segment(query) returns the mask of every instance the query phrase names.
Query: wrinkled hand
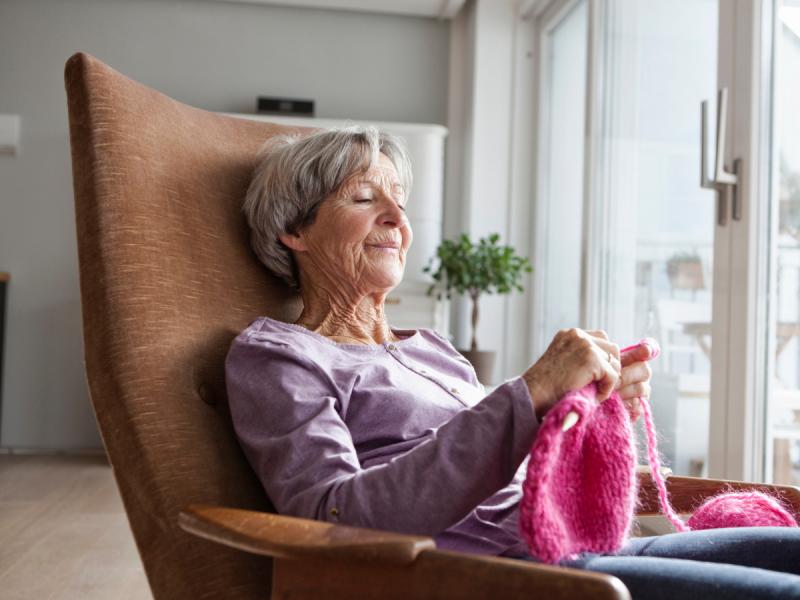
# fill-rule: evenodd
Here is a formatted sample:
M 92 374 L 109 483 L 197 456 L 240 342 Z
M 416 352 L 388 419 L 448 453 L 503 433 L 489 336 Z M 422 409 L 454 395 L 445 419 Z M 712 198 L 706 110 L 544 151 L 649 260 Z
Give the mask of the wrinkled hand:
M 607 334 L 601 330 L 586 331 L 574 328 L 559 331 L 541 358 L 522 375 L 527 383 L 537 417 L 540 421 L 549 410 L 567 391 L 581 389 L 593 381 L 597 386 L 597 400 L 603 402 L 616 390 L 624 403 L 633 422 L 642 415 L 640 397 L 649 398 L 651 391 L 650 384 L 651 370 L 646 361 L 652 358 L 652 349 L 646 345 L 639 345 L 621 355 L 617 345 L 609 341 Z
M 618 386 L 623 369 L 620 359 L 619 347 L 608 340 L 608 336 L 604 331 L 596 330 L 588 331 L 575 328 L 559 331 L 539 360 L 522 375 L 528 387 L 537 417 L 540 421 L 548 411 L 567 391 L 581 389 L 592 382 L 596 382 L 598 402 L 607 399 Z M 632 385 L 637 385 L 641 367 L 637 367 L 628 373 L 628 378 L 622 380 L 628 393 L 632 395 L 637 388 L 628 389 Z

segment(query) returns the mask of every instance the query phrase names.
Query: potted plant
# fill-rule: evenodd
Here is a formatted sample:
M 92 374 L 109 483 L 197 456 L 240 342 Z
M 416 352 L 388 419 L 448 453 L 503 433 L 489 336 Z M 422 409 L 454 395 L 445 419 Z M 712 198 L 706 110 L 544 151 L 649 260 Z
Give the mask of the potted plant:
M 530 273 L 532 268 L 527 258 L 518 256 L 512 247 L 499 245 L 499 234 L 493 233 L 473 244 L 467 235 L 463 234 L 455 240 L 444 240 L 438 247 L 435 256 L 431 258 L 423 271 L 430 274 L 435 281 L 427 290 L 428 296 L 436 293 L 439 298 L 444 294 L 449 300 L 453 292 L 470 297 L 472 307 L 471 320 L 471 342 L 469 350 L 459 350 L 475 368 L 480 382 L 491 383 L 495 357 L 495 351 L 479 351 L 476 336 L 479 313 L 479 299 L 482 294 L 508 294 L 515 290 L 524 291 L 521 283 L 524 273 Z
M 673 289 L 686 289 L 694 291 L 705 288 L 704 281 L 702 259 L 696 252 L 679 252 L 672 255 L 666 262 L 666 268 L 670 283 Z

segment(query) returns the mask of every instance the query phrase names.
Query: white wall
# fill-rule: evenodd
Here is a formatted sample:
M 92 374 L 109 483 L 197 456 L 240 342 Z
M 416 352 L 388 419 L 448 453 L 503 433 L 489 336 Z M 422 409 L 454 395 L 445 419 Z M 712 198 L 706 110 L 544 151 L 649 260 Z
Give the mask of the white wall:
M 70 449 L 100 445 L 84 383 L 76 249 L 63 64 L 78 49 L 93 54 L 120 71 L 183 102 L 215 111 L 252 112 L 257 94 L 315 98 L 319 117 L 444 123 L 447 106 L 449 23 L 432 19 L 259 6 L 195 0 L 1 0 L 0 9 L 0 113 L 22 115 L 21 153 L 17 156 L 0 156 L 0 270 L 10 271 L 0 442 L 4 447 Z
M 518 20 L 515 0 L 468 0 L 461 12 L 453 21 L 451 36 L 451 65 L 448 122 L 450 133 L 444 221 L 445 238 L 467 232 L 474 241 L 493 232 L 500 233 L 502 244 L 512 244 L 521 255 L 528 255 L 530 240 L 527 211 L 515 210 L 512 194 L 528 193 L 513 188 L 521 183 L 512 178 L 511 161 L 515 158 L 517 173 L 530 173 L 533 164 L 522 164 L 513 152 L 516 137 L 529 135 L 529 131 L 515 131 L 515 125 L 525 127 L 529 121 L 514 113 L 517 54 L 526 51 L 517 39 Z M 526 306 L 519 306 L 512 312 L 509 307 L 526 301 L 529 297 L 516 294 L 512 296 L 483 295 L 481 299 L 477 339 L 479 349 L 498 352 L 493 384 L 520 374 L 531 362 L 528 356 Z M 462 299 L 454 304 L 452 329 L 457 348 L 469 348 L 470 304 Z
M 512 0 L 477 0 L 475 7 L 475 34 L 472 101 L 472 131 L 471 148 L 465 163 L 465 170 L 469 178 L 470 199 L 467 222 L 472 239 L 477 239 L 495 232 L 499 233 L 503 244 L 509 243 L 510 179 L 510 153 L 512 142 L 512 122 L 515 4 Z M 484 349 L 497 351 L 496 382 L 518 374 L 508 371 L 505 340 L 508 296 L 484 295 L 480 301 L 480 317 L 477 334 L 478 342 Z

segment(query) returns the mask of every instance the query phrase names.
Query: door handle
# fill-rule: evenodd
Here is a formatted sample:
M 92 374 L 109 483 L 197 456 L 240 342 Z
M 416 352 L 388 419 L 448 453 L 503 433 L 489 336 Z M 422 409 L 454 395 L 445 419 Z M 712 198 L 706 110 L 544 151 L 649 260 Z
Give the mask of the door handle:
M 722 226 L 727 225 L 727 198 L 731 197 L 732 215 L 734 220 L 741 220 L 741 206 L 739 201 L 738 186 L 740 174 L 741 159 L 734 159 L 732 172 L 727 171 L 724 164 L 727 120 L 727 88 L 721 88 L 718 92 L 714 176 L 711 180 L 707 175 L 707 139 L 708 135 L 707 112 L 708 101 L 701 102 L 701 188 L 717 191 L 717 223 Z

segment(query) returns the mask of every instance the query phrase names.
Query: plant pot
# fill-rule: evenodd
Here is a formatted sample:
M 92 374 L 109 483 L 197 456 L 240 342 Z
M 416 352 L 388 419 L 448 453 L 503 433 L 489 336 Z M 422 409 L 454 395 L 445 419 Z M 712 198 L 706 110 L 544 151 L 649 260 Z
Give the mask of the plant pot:
M 481 351 L 459 350 L 460 353 L 471 363 L 475 370 L 479 381 L 485 385 L 489 385 L 494 381 L 493 377 L 496 354 L 496 351 Z
M 673 261 L 667 263 L 667 271 L 670 281 L 671 286 L 676 289 L 683 289 L 696 290 L 705 289 L 703 269 L 702 263 L 698 260 L 687 260 L 685 261 Z

